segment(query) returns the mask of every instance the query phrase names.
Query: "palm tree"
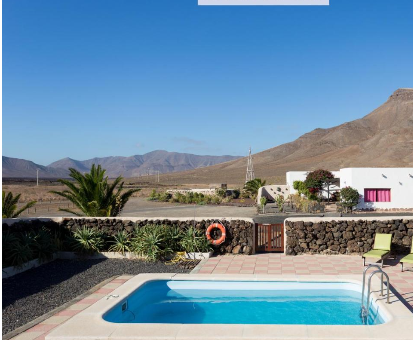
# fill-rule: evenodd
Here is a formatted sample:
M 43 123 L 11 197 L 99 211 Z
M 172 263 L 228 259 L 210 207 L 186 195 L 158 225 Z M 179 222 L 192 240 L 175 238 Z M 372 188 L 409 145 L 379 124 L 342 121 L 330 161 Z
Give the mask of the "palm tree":
M 17 204 L 21 196 L 21 194 L 17 194 L 17 195 L 13 197 L 13 195 L 10 191 L 6 196 L 6 194 L 3 190 L 2 195 L 2 218 L 15 218 L 19 216 L 22 212 L 28 209 L 34 205 L 38 201 L 31 201 L 25 205 L 19 210 L 17 210 Z
M 108 178 L 105 174 L 106 170 L 102 169 L 100 165 L 96 167 L 93 163 L 90 173 L 83 174 L 72 168 L 69 169 L 70 173 L 69 175 L 74 181 L 63 179 L 58 181 L 69 188 L 61 192 L 57 191 L 50 192 L 68 199 L 83 213 L 79 213 L 69 209 L 60 208 L 59 210 L 71 213 L 80 216 L 107 217 L 111 217 L 118 216 L 131 196 L 141 189 L 130 189 L 125 192 L 123 186 L 124 184 L 123 179 L 120 175 L 111 183 L 108 182 Z
M 262 179 L 256 178 L 245 183 L 244 190 L 244 191 L 248 193 L 250 197 L 255 199 L 258 193 L 259 188 L 265 186 L 266 182 L 264 179 L 264 181 L 260 180 Z

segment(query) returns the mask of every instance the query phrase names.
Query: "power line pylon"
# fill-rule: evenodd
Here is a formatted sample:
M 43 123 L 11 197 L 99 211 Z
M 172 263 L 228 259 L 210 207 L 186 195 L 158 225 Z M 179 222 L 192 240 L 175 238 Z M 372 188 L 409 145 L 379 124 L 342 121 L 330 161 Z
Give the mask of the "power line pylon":
M 251 151 L 251 146 L 249 149 L 248 163 L 247 165 L 246 178 L 246 182 L 250 181 L 256 178 L 255 177 L 255 176 L 253 167 Z

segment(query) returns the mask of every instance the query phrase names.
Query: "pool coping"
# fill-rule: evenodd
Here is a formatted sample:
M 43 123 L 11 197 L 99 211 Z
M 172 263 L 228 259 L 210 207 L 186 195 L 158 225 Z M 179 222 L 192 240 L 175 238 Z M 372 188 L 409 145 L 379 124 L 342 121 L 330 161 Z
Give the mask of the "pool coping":
M 46 336 L 46 340 L 114 340 L 137 339 L 187 340 L 191 339 L 204 340 L 247 339 L 251 340 L 274 339 L 332 339 L 381 339 L 410 340 L 413 333 L 413 315 L 403 303 L 391 292 L 389 305 L 384 303 L 386 297 L 380 297 L 378 293 L 380 289 L 380 280 L 375 276 L 372 281 L 372 295 L 375 301 L 388 321 L 384 324 L 368 326 L 340 325 L 287 325 L 199 324 L 133 324 L 111 323 L 102 319 L 103 314 L 127 297 L 141 285 L 151 280 L 178 280 L 267 281 L 330 282 L 346 282 L 362 284 L 360 275 L 279 275 L 239 274 L 235 275 L 223 274 L 208 275 L 202 274 L 140 274 L 127 281 L 110 294 L 120 296 L 116 298 L 103 298 L 53 330 Z

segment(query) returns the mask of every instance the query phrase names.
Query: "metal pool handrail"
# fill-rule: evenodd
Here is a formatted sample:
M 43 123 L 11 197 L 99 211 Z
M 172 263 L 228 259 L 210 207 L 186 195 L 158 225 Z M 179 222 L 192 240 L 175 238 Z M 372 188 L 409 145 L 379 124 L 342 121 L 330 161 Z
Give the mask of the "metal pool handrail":
M 365 284 L 365 280 L 366 272 L 371 268 L 375 267 L 380 270 L 382 270 L 380 266 L 375 264 L 370 264 L 364 269 L 363 274 L 362 294 L 361 300 L 362 298 L 361 304 L 363 309 L 364 303 L 364 298 Z M 383 276 L 382 274 L 381 281 L 381 294 L 383 294 Z
M 388 274 L 383 271 L 378 265 L 371 264 L 368 267 L 364 269 L 363 276 L 362 298 L 361 315 L 363 319 L 367 322 L 368 320 L 370 300 L 371 288 L 371 280 L 374 275 L 378 273 L 381 273 L 381 292 L 380 296 L 383 296 L 383 292 L 384 276 L 386 277 L 387 283 L 387 302 L 385 303 L 389 304 L 389 289 L 390 283 Z M 374 267 L 378 268 L 378 269 L 371 273 L 368 280 L 368 289 L 366 307 L 364 307 L 364 300 L 365 280 L 365 276 L 368 269 Z

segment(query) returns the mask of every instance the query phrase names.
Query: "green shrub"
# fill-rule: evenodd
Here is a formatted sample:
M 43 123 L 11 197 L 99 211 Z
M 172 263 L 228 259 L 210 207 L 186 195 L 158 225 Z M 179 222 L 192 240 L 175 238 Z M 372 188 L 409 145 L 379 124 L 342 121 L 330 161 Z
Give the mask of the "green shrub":
M 224 198 L 223 198 L 220 203 L 230 203 L 232 200 L 233 199 L 232 196 L 228 196 Z
M 181 243 L 181 241 L 183 237 L 183 233 L 179 227 L 174 225 L 175 226 L 166 226 L 164 230 L 165 230 L 165 234 L 166 244 L 167 248 L 170 248 L 173 252 L 183 251 Z
M 260 199 L 260 203 L 258 207 L 257 205 L 257 213 L 259 213 L 260 212 L 260 208 L 261 208 L 261 212 L 263 213 L 265 213 L 265 207 L 267 203 L 267 198 L 265 197 L 261 197 Z
M 137 228 L 135 229 L 134 236 L 131 241 L 132 245 L 132 251 L 141 256 L 145 257 L 149 261 L 154 261 L 162 259 L 173 252 L 169 245 L 166 237 L 165 226 L 161 225 L 154 225 L 150 224 L 143 227 Z
M 158 200 L 159 195 L 155 189 L 153 189 L 150 195 L 147 200 L 152 201 Z
M 217 205 L 221 203 L 222 199 L 218 196 L 212 196 L 211 199 L 211 203 L 213 204 L 217 204 Z
M 308 190 L 304 182 L 298 180 L 293 182 L 293 188 L 297 191 L 299 195 L 304 194 L 306 197 L 307 195 Z
M 131 250 L 130 243 L 130 235 L 124 230 L 122 231 L 118 231 L 114 236 L 114 240 L 110 242 L 114 244 L 110 245 L 109 251 L 117 252 L 123 254 L 130 251 Z
M 33 240 L 32 247 L 33 258 L 37 258 L 41 262 L 51 260 L 55 251 L 57 251 L 57 248 L 51 235 L 49 231 L 44 228 L 42 228 L 37 234 L 33 232 L 30 234 Z
M 73 241 L 72 248 L 75 252 L 86 255 L 93 254 L 102 250 L 105 244 L 104 241 L 104 235 L 99 231 L 93 228 L 84 227 L 76 230 L 73 234 Z
M 342 206 L 351 211 L 352 211 L 354 207 L 358 204 L 360 197 L 360 195 L 357 190 L 353 188 L 348 186 L 349 187 L 342 188 L 340 192 L 340 202 Z
M 283 212 L 283 208 L 285 200 L 283 195 L 277 195 L 275 198 L 279 211 L 279 212 Z
M 2 234 L 2 266 L 4 267 L 8 267 L 14 265 L 11 263 L 17 263 L 18 266 L 20 266 L 26 262 L 30 260 L 28 259 L 20 263 L 16 260 L 13 258 L 13 254 L 15 254 L 15 249 L 20 246 L 19 245 L 19 240 L 16 234 L 15 234 L 8 231 Z
M 164 192 L 160 194 L 159 193 L 158 200 L 162 202 L 167 202 L 172 198 L 172 194 L 168 192 Z
M 183 249 L 187 252 L 209 252 L 212 248 L 211 244 L 207 239 L 203 231 L 197 229 L 193 227 L 189 227 L 184 233 L 181 241 L 181 245 Z
M 23 266 L 27 262 L 33 259 L 33 249 L 34 241 L 33 234 L 27 232 L 21 233 L 17 235 L 17 242 L 14 243 L 12 247 L 8 247 L 6 255 L 6 259 L 9 266 L 13 266 L 19 268 Z
M 240 196 L 240 189 L 234 189 L 233 191 L 232 189 L 232 194 L 231 194 L 233 199 L 238 199 Z
M 221 188 L 217 189 L 216 190 L 216 195 L 220 197 L 221 198 L 227 197 L 226 196 L 226 190 L 225 190 Z
M 2 266 L 5 267 L 13 266 L 21 268 L 25 263 L 37 258 L 41 262 L 49 260 L 53 257 L 54 252 L 57 251 L 54 238 L 52 236 L 50 231 L 43 227 L 37 232 L 33 231 L 19 232 L 13 232 L 7 231 L 2 234 L 3 256 Z

